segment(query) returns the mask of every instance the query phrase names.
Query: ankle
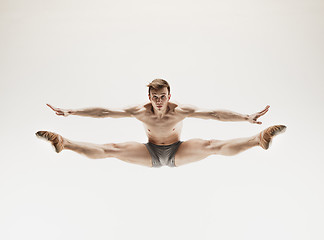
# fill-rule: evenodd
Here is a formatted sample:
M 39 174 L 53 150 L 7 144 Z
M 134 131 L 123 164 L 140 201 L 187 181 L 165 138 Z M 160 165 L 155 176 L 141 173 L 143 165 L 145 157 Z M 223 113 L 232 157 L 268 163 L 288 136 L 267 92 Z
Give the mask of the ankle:
M 261 133 L 258 134 L 252 137 L 250 141 L 254 143 L 256 147 L 257 146 L 260 146 L 261 140 Z
M 71 145 L 72 144 L 71 141 L 62 137 L 62 143 L 63 149 L 68 149 Z

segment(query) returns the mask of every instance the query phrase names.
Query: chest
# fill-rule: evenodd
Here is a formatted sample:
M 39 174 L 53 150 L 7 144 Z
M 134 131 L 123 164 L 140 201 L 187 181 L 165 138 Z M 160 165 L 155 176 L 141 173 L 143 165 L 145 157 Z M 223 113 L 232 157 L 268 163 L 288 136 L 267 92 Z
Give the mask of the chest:
M 147 116 L 143 122 L 145 127 L 150 134 L 158 133 L 161 134 L 167 134 L 167 135 L 173 132 L 174 133 L 180 131 L 181 131 L 182 123 L 182 119 L 179 118 L 179 116 L 173 115 L 169 114 L 171 115 L 167 115 L 162 118 L 158 118 L 155 116 Z
M 167 115 L 162 118 L 159 118 L 153 115 L 146 117 L 145 121 L 143 122 L 147 125 L 151 127 L 166 128 L 168 128 L 178 124 L 181 120 L 178 116 L 169 114 L 171 115 Z

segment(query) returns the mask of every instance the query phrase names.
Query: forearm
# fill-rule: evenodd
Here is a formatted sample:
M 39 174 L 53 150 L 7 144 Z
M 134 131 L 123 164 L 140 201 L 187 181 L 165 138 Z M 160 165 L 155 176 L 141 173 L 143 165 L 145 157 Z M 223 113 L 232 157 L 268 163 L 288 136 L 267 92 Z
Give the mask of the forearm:
M 108 109 L 102 108 L 84 108 L 86 109 L 70 110 L 70 114 L 73 115 L 83 116 L 90 117 L 98 118 L 113 117 L 126 117 L 130 114 L 128 114 L 124 111 L 113 111 Z
M 264 110 L 261 111 L 253 114 L 242 114 L 231 111 L 225 110 L 199 110 L 198 108 L 190 106 L 189 107 L 185 106 L 181 106 L 180 110 L 179 112 L 185 116 L 188 117 L 194 117 L 204 119 L 212 119 L 222 121 L 247 121 L 251 123 L 262 124 L 262 122 L 258 121 L 258 118 L 263 115 L 267 112 L 270 106 L 268 105 L 267 105 Z
M 104 117 L 108 117 L 109 113 L 109 110 L 101 108 L 84 108 L 86 109 L 69 110 L 69 113 L 72 115 L 82 116 L 91 117 L 100 118 Z
M 218 110 L 216 111 L 212 111 L 211 115 L 213 119 L 221 121 L 248 121 L 249 117 L 249 115 L 247 114 L 242 114 L 226 110 Z

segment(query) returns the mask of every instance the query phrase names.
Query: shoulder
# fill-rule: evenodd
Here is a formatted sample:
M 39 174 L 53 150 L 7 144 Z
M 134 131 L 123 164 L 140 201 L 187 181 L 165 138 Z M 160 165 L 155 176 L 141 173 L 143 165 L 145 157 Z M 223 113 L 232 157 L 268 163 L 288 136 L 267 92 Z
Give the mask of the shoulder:
M 197 107 L 191 105 L 185 104 L 175 104 L 176 106 L 174 109 L 176 113 L 185 115 L 189 115 L 194 113 L 197 109 Z
M 147 106 L 146 106 L 147 104 L 141 104 L 139 105 L 128 107 L 124 109 L 125 111 L 126 112 L 134 116 L 139 115 L 145 112 L 146 112 L 147 108 Z

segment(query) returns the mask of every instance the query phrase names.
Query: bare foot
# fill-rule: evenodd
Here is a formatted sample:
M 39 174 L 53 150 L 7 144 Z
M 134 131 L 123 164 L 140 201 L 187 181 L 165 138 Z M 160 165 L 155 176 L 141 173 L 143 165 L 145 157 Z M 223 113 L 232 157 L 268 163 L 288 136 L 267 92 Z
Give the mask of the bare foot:
M 274 125 L 276 126 L 272 126 L 266 129 L 260 133 L 260 140 L 259 145 L 264 149 L 268 149 L 271 144 L 272 140 L 273 137 L 281 133 L 285 132 L 285 131 L 287 127 L 283 125 Z
M 36 134 L 36 136 L 43 139 L 51 142 L 55 149 L 57 153 L 61 152 L 62 151 L 64 147 L 63 145 L 64 141 L 63 137 L 58 134 L 52 132 L 46 131 L 38 131 Z

